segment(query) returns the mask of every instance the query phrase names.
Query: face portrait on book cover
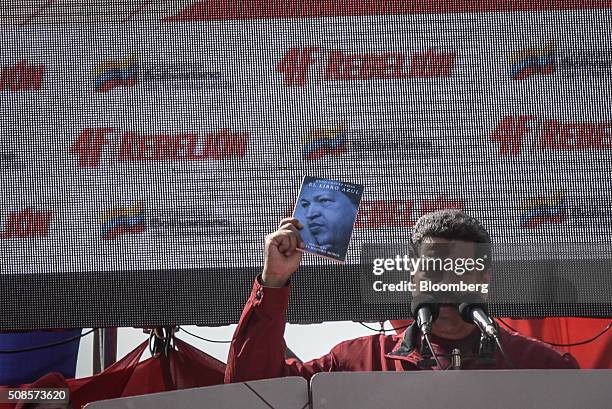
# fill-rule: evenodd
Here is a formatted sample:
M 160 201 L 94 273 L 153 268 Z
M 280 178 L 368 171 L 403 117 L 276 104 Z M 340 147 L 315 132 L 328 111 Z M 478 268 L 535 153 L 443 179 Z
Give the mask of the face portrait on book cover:
M 301 193 L 299 205 L 306 220 L 306 226 L 309 232 L 314 239 L 320 246 L 329 251 L 336 253 L 341 253 L 351 234 L 354 221 L 354 215 L 357 209 L 357 205 L 350 200 L 345 194 L 337 190 L 319 188 L 314 186 L 304 186 Z

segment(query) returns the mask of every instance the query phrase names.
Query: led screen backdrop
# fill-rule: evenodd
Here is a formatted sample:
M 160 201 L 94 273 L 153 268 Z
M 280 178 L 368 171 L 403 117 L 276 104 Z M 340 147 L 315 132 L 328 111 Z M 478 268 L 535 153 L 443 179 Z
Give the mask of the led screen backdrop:
M 291 210 L 304 174 L 365 184 L 365 192 L 345 267 L 307 257 L 295 279 L 289 321 L 368 320 L 406 317 L 407 304 L 363 303 L 359 293 L 359 255 L 363 243 L 405 243 L 418 216 L 441 208 L 461 208 L 483 221 L 500 250 L 492 297 L 494 313 L 518 316 L 571 315 L 610 316 L 610 278 L 612 105 L 612 55 L 610 10 L 375 16 L 108 25 L 52 25 L 2 29 L 0 53 L 0 267 L 0 329 L 52 327 L 164 324 L 218 325 L 236 322 L 253 280 L 263 264 L 263 240 Z M 522 301 L 516 294 L 532 294 Z

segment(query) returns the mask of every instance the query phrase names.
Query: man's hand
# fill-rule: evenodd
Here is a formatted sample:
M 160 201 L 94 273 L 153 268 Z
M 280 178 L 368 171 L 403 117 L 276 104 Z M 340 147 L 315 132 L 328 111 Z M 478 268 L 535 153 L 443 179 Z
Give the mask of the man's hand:
M 296 218 L 286 218 L 280 222 L 278 230 L 268 235 L 265 240 L 264 261 L 264 267 L 262 277 L 263 285 L 270 287 L 284 287 L 293 273 L 298 269 L 302 256 L 302 252 L 296 249 L 304 249 L 304 243 L 299 233 L 299 229 L 304 227 Z

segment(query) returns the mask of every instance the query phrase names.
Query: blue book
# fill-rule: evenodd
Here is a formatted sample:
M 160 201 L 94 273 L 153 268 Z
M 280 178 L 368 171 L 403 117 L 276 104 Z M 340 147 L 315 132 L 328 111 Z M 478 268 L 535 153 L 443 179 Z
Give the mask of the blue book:
M 352 234 L 364 188 L 362 185 L 334 180 L 305 176 L 303 180 L 293 213 L 293 217 L 299 220 L 305 226 L 299 232 L 305 244 L 304 251 L 338 262 L 344 263 Z

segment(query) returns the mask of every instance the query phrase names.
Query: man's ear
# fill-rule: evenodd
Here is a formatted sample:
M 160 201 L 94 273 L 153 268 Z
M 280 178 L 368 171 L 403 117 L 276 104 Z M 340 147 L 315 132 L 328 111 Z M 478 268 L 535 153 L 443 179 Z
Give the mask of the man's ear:
M 491 272 L 490 268 L 486 270 L 482 273 L 483 275 L 483 283 L 485 283 L 490 284 L 491 280 Z
M 491 269 L 489 268 L 483 272 L 482 275 L 482 284 L 487 284 L 487 292 L 481 295 L 485 302 L 488 302 L 489 298 L 490 291 L 491 273 Z

